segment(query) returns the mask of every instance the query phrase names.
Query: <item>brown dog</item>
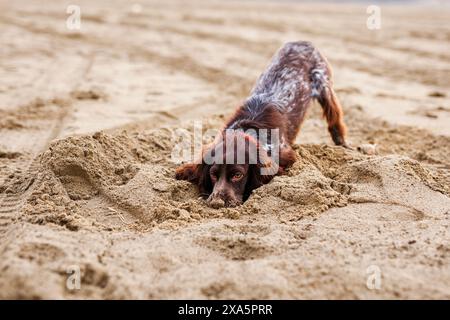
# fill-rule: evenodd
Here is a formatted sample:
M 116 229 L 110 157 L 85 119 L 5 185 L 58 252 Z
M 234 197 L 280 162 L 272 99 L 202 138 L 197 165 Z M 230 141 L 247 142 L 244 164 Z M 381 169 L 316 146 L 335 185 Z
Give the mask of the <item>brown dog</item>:
M 296 137 L 312 99 L 316 98 L 322 107 L 324 115 L 328 123 L 328 129 L 335 144 L 345 146 L 345 128 L 342 109 L 332 87 L 331 69 L 325 58 L 308 42 L 292 42 L 284 45 L 273 58 L 267 69 L 259 78 L 250 96 L 225 125 L 222 135 L 218 137 L 212 145 L 204 149 L 200 163 L 183 165 L 176 170 L 176 178 L 190 181 L 198 186 L 202 195 L 208 197 L 208 203 L 215 207 L 239 205 L 248 198 L 253 190 L 270 181 L 274 175 L 279 174 L 295 162 L 296 155 L 291 146 Z M 273 135 L 277 138 L 273 144 Z M 263 169 L 269 169 L 264 174 Z

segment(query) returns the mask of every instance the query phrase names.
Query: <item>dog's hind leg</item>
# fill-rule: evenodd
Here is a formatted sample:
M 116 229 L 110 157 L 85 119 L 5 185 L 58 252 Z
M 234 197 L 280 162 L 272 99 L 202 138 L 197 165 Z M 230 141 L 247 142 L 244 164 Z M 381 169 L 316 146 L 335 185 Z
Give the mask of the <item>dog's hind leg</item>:
M 317 99 L 323 110 L 323 114 L 327 121 L 328 125 L 328 129 L 334 143 L 345 147 L 349 147 L 346 142 L 345 138 L 346 132 L 346 127 L 343 120 L 343 113 L 342 108 L 332 86 L 331 75 L 331 71 L 327 65 L 327 68 L 321 68 L 313 69 L 311 73 L 312 87 L 312 96 Z

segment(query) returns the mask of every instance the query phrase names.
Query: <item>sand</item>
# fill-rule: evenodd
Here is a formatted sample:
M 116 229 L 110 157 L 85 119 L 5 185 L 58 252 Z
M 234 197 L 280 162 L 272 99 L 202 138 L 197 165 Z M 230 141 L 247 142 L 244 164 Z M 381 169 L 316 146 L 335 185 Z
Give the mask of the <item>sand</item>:
M 66 5 L 56 2 L 1 1 L 0 102 L 0 298 L 43 299 L 178 299 L 183 298 L 230 299 L 425 299 L 450 298 L 450 104 L 450 48 L 449 7 L 382 5 L 382 30 L 370 31 L 365 26 L 365 6 L 261 2 L 190 2 L 189 7 L 173 1 L 141 1 L 136 6 L 124 1 L 81 1 L 82 31 L 72 31 L 65 28 Z M 203 120 L 204 128 L 218 129 L 245 96 L 275 50 L 286 40 L 311 40 L 328 57 L 334 68 L 336 90 L 343 104 L 353 150 L 333 146 L 318 106 L 313 104 L 294 147 L 300 158 L 288 172 L 255 191 L 241 207 L 210 209 L 191 184 L 173 179 L 176 166 L 171 160 L 175 131 L 181 127 L 192 132 L 192 120 Z M 79 289 L 67 285 L 79 271 Z M 372 283 L 374 271 L 379 279 Z

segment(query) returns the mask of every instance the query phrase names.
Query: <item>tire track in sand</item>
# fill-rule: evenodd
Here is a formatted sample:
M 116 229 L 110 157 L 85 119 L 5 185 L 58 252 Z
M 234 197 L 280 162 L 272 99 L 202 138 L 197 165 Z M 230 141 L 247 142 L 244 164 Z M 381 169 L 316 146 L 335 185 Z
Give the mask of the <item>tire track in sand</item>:
M 9 242 L 14 239 L 10 236 L 18 229 L 14 225 L 25 202 L 27 194 L 31 192 L 30 188 L 40 167 L 40 163 L 37 155 L 46 149 L 52 140 L 56 138 L 63 127 L 65 120 L 72 110 L 72 103 L 62 104 L 56 117 L 51 118 L 40 132 L 32 135 L 32 144 L 34 147 L 32 153 L 19 163 L 14 165 L 16 174 L 24 178 L 20 184 L 14 188 L 8 187 L 0 194 L 0 235 L 1 243 L 0 252 L 2 252 Z M 44 90 L 49 83 L 54 83 L 54 76 L 58 77 L 61 66 L 56 60 L 52 65 L 49 71 L 41 76 L 32 89 L 39 92 Z M 65 66 L 80 74 L 80 78 L 75 79 L 84 79 L 91 69 L 94 59 L 94 55 L 91 55 L 82 66 L 68 64 Z M 30 144 L 28 132 L 24 131 L 19 141 L 26 142 L 26 146 Z M 1 185 L 7 186 L 11 184 L 11 179 L 7 177 L 1 177 L 2 181 Z M 74 90 L 80 86 L 80 83 L 75 83 Z M 0 136 L 0 142 L 3 140 Z

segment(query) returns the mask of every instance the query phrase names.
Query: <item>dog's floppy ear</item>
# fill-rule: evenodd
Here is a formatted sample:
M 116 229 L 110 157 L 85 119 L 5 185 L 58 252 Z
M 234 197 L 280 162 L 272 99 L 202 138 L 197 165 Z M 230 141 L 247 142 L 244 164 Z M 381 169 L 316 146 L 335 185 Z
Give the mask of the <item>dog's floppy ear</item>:
M 202 196 L 207 196 L 211 193 L 213 189 L 213 184 L 209 172 L 211 166 L 202 163 L 200 164 L 185 164 L 181 166 L 176 169 L 176 179 L 181 180 L 185 180 L 197 185 Z
M 273 177 L 274 176 L 268 175 L 261 175 L 260 169 L 261 170 L 260 166 L 255 164 L 251 164 L 249 168 L 247 175 L 248 175 L 244 193 L 244 201 L 251 195 L 252 191 L 269 182 Z
M 263 185 L 269 183 L 276 174 L 283 174 L 286 168 L 292 165 L 296 161 L 297 157 L 295 152 L 291 147 L 281 149 L 279 159 L 278 171 L 272 174 L 262 175 L 260 170 L 265 167 L 269 167 L 273 165 L 269 156 L 260 150 L 260 152 L 258 160 L 258 164 L 254 165 L 250 165 L 248 173 L 248 178 L 244 194 L 244 201 L 248 198 L 253 190 L 258 188 Z
M 248 198 L 253 190 L 258 188 L 263 185 L 269 183 L 272 179 L 274 175 L 269 174 L 267 175 L 262 175 L 261 172 L 262 168 L 267 167 L 271 165 L 271 160 L 264 149 L 258 148 L 258 155 L 257 164 L 252 164 L 249 166 L 247 182 L 245 187 L 244 196 L 244 201 Z
M 204 163 L 200 164 L 197 169 L 199 173 L 199 177 L 197 181 L 197 183 L 200 193 L 203 197 L 207 197 L 208 196 L 212 193 L 213 189 L 213 183 L 210 176 L 210 170 L 211 166 Z
M 196 184 L 199 182 L 201 172 L 200 172 L 198 164 L 186 164 L 182 165 L 176 169 L 176 179 L 179 180 L 185 180 L 193 183 Z

